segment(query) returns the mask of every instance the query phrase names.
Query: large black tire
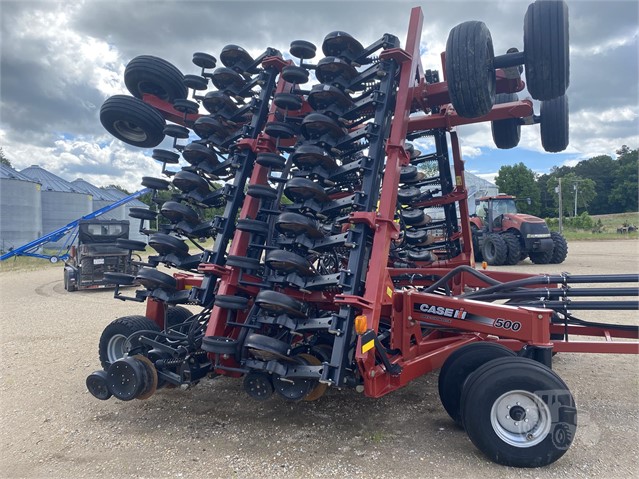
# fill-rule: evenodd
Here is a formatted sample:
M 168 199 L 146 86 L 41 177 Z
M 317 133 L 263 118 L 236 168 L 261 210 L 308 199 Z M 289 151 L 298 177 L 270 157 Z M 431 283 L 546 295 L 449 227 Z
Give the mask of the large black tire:
M 490 112 L 495 101 L 496 83 L 496 77 L 494 65 L 494 53 L 491 35 L 485 24 L 479 21 L 469 21 L 460 24 L 453 28 L 449 34 L 446 47 L 446 76 L 450 99 L 458 115 L 468 118 L 480 117 Z
M 520 141 L 521 131 L 521 125 L 518 118 L 510 118 L 510 119 L 491 121 L 491 127 L 492 135 L 495 145 L 500 149 L 510 149 L 516 147 Z M 518 97 L 516 93 L 500 93 L 495 96 L 495 104 L 510 103 L 518 100 Z
M 466 380 L 477 368 L 494 359 L 505 357 L 515 356 L 514 352 L 500 344 L 486 341 L 480 341 L 463 346 L 453 352 L 445 361 L 439 373 L 438 388 L 440 399 L 444 408 L 449 415 L 458 425 L 462 427 L 461 412 L 461 398 L 463 386 Z
M 531 260 L 534 264 L 549 264 L 553 256 L 553 249 L 543 252 L 530 252 L 529 256 Z
M 109 367 L 111 363 L 123 357 L 126 352 L 126 339 L 132 334 L 142 330 L 161 331 L 156 323 L 144 316 L 136 315 L 119 318 L 113 321 L 104 330 L 99 341 L 99 358 L 102 366 L 105 370 Z M 131 346 L 136 346 L 136 341 L 132 341 Z
M 552 152 L 560 152 L 566 149 L 569 143 L 569 108 L 567 96 L 565 95 L 551 100 L 541 102 L 540 113 L 540 134 L 543 147 L 545 151 Z
M 569 84 L 569 44 L 568 5 L 562 0 L 538 0 L 529 6 L 524 19 L 524 46 L 526 79 L 528 90 L 533 98 L 539 100 L 550 100 L 564 94 Z
M 556 373 L 542 364 L 526 358 L 509 357 L 494 360 L 485 364 L 468 377 L 462 393 L 461 404 L 463 424 L 470 439 L 488 458 L 497 463 L 513 467 L 542 467 L 552 463 L 564 455 L 574 438 L 577 422 L 577 412 L 574 400 L 567 386 Z
M 471 223 L 471 231 L 473 248 L 474 258 L 477 263 L 483 261 L 483 257 L 479 243 L 479 237 L 480 233 L 476 225 Z
M 507 256 L 504 264 L 513 265 L 517 264 L 520 260 L 521 256 L 521 244 L 518 237 L 512 233 L 504 233 L 502 236 L 507 246 Z
M 491 233 L 485 236 L 482 246 L 482 254 L 485 261 L 490 265 L 500 266 L 504 264 L 507 258 L 508 248 L 503 238 L 500 234 Z
M 183 323 L 195 314 L 186 308 L 182 306 L 168 306 L 166 321 L 167 329 Z
M 124 74 L 124 81 L 127 88 L 132 95 L 138 98 L 142 98 L 144 94 L 151 94 L 163 100 L 171 103 L 177 99 L 183 99 L 187 97 L 188 90 L 184 83 L 184 76 L 177 68 L 167 61 L 160 58 L 148 55 L 142 55 L 134 58 L 127 64 Z
M 140 100 L 126 95 L 114 95 L 104 102 L 100 110 L 100 121 L 106 130 L 118 139 L 130 145 L 145 148 L 156 147 L 164 138 L 165 120 L 156 109 Z
M 566 259 L 568 251 L 568 247 L 567 243 L 565 239 L 560 233 L 556 232 L 551 232 L 551 236 L 554 245 L 553 250 L 552 256 L 550 262 L 552 264 L 560 264 Z

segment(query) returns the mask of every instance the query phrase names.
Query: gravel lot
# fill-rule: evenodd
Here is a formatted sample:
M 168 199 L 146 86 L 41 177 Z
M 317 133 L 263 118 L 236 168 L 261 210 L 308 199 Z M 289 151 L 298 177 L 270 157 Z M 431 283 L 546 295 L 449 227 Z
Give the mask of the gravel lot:
M 143 305 L 113 301 L 111 291 L 64 292 L 61 267 L 36 271 L 0 273 L 1 314 L 0 351 L 0 473 L 1 477 L 91 478 L 184 477 L 297 477 L 526 478 L 585 477 L 626 478 L 639 476 L 639 364 L 637 356 L 559 354 L 553 366 L 571 388 L 580 409 L 579 426 L 575 443 L 561 460 L 543 469 L 519 470 L 495 465 L 484 458 L 444 412 L 437 395 L 437 373 L 430 374 L 381 399 L 369 399 L 353 391 L 331 391 L 317 402 L 288 404 L 274 397 L 263 404 L 249 399 L 241 390 L 241 381 L 223 378 L 207 381 L 190 390 L 162 390 L 146 401 L 97 401 L 84 389 L 87 374 L 99 368 L 97 342 L 103 328 L 116 317 L 143 313 Z M 529 272 L 616 273 L 639 272 L 639 244 L 635 241 L 571 242 L 567 261 L 561 265 L 536 266 L 527 262 L 500 269 Z M 627 312 L 608 317 L 593 313 L 589 318 L 639 324 L 638 312 Z

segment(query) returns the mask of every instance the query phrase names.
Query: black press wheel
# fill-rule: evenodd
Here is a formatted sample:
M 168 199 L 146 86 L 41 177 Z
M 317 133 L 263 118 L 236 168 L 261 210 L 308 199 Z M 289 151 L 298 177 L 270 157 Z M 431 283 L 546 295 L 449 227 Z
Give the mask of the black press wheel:
M 540 134 L 543 147 L 545 151 L 552 152 L 560 152 L 567 148 L 569 141 L 569 108 L 567 96 L 565 95 L 550 100 L 541 102 L 540 113 Z
M 187 88 L 184 84 L 184 78 L 181 72 L 177 68 L 167 61 L 157 57 L 146 55 L 141 55 L 131 60 L 126 66 L 124 74 L 124 79 L 126 87 L 135 97 L 140 98 L 145 94 L 151 94 L 163 100 L 171 103 L 177 99 L 183 99 L 187 97 L 188 92 Z
M 137 272 L 136 278 L 144 287 L 150 290 L 160 288 L 172 291 L 177 288 L 177 283 L 174 277 L 153 268 L 143 267 Z
M 178 238 L 164 233 L 155 233 L 149 237 L 149 246 L 156 250 L 159 254 L 163 255 L 172 253 L 180 257 L 188 255 L 189 247 L 184 240 Z
M 513 265 L 517 264 L 520 260 L 521 256 L 521 244 L 518 237 L 512 233 L 504 233 L 502 237 L 507 247 L 507 254 L 505 264 L 509 265 Z
M 104 102 L 100 110 L 100 120 L 105 129 L 116 138 L 130 145 L 145 148 L 156 147 L 164 138 L 165 120 L 156 109 L 139 99 L 124 95 L 114 95 Z
M 443 407 L 456 424 L 462 427 L 461 416 L 461 403 L 462 389 L 465 381 L 474 371 L 487 362 L 498 358 L 515 356 L 514 352 L 500 344 L 486 341 L 480 341 L 463 346 L 453 352 L 445 361 L 439 373 L 438 386 L 439 394 Z
M 166 180 L 159 178 L 144 176 L 141 183 L 144 187 L 156 190 L 166 191 L 169 190 L 170 182 Z
M 144 316 L 136 315 L 119 318 L 110 323 L 104 330 L 99 341 L 99 358 L 102 366 L 105 370 L 115 361 L 124 357 L 127 352 L 138 344 L 136 339 L 132 338 L 131 343 L 127 342 L 127 338 L 133 334 L 140 331 L 161 331 L 155 322 Z
M 473 444 L 494 462 L 511 467 L 542 467 L 554 462 L 564 455 L 573 441 L 577 424 L 577 412 L 574 400 L 567 386 L 556 373 L 542 364 L 526 358 L 509 357 L 490 361 L 478 369 L 469 377 L 464 386 L 461 399 L 462 420 L 467 433 Z
M 518 118 L 508 118 L 510 119 L 491 121 L 491 127 L 493 140 L 498 149 L 510 149 L 516 147 L 520 141 L 521 131 L 521 126 Z M 516 93 L 500 93 L 495 96 L 495 104 L 509 103 L 517 101 L 518 97 Z
M 541 100 L 550 100 L 564 94 L 569 84 L 569 34 L 568 5 L 562 0 L 539 0 L 529 6 L 524 19 L 524 48 L 526 81 L 529 92 L 534 99 Z
M 568 245 L 564 237 L 560 233 L 556 232 L 551 232 L 551 237 L 553 241 L 553 253 L 551 258 L 550 263 L 555 264 L 560 264 L 566 259 L 568 251 Z
M 485 261 L 490 265 L 500 266 L 504 264 L 507 258 L 508 250 L 506 243 L 501 235 L 493 233 L 486 236 L 482 245 L 482 255 Z
M 265 262 L 268 267 L 276 271 L 286 274 L 295 273 L 302 277 L 307 277 L 314 276 L 315 272 L 307 259 L 299 255 L 289 251 L 281 250 L 271 250 L 266 256 Z
M 149 220 L 149 221 L 157 219 L 158 212 L 151 210 L 147 208 L 138 208 L 134 207 L 129 209 L 129 217 L 136 219 Z
M 494 54 L 492 40 L 489 30 L 483 22 L 477 21 L 469 21 L 458 25 L 451 30 L 446 44 L 446 75 L 450 99 L 458 115 L 468 118 L 473 118 L 485 115 L 490 111 L 494 103 L 496 88 L 496 76 L 494 66 Z
M 144 251 L 146 248 L 146 243 L 139 241 L 122 238 L 118 238 L 116 241 L 116 246 L 119 248 L 132 251 Z M 149 210 L 144 210 L 147 211 Z
M 259 305 L 261 309 L 275 315 L 286 314 L 298 318 L 305 318 L 307 317 L 303 310 L 303 303 L 293 298 L 286 294 L 274 291 L 267 290 L 263 290 L 256 296 L 255 303 Z
M 296 177 L 287 181 L 284 188 L 284 194 L 293 201 L 298 201 L 302 202 L 306 200 L 312 199 L 320 203 L 324 203 L 330 200 L 324 189 L 318 184 L 311 180 L 306 178 Z

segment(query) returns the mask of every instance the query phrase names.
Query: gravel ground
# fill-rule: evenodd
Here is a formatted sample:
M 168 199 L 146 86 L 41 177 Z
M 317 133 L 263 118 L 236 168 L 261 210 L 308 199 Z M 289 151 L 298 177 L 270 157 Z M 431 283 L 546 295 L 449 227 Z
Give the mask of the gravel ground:
M 381 399 L 369 399 L 353 391 L 331 391 L 317 402 L 292 404 L 273 398 L 263 403 L 250 400 L 241 390 L 241 381 L 225 378 L 205 381 L 191 390 L 162 390 L 146 401 L 97 401 L 85 390 L 85 377 L 98 367 L 97 342 L 103 328 L 116 317 L 144 312 L 140 304 L 112 300 L 112 291 L 64 292 L 61 267 L 39 271 L 0 273 L 1 314 L 0 351 L 0 477 L 92 478 L 185 477 L 293 477 L 494 478 L 620 478 L 639 477 L 639 381 L 637 356 L 569 354 L 558 354 L 553 365 L 572 390 L 580 410 L 579 427 L 574 444 L 561 460 L 543 469 L 521 470 L 495 465 L 484 458 L 444 412 L 437 395 L 437 373 L 430 374 Z M 568 260 L 562 265 L 536 266 L 527 262 L 499 269 L 530 272 L 618 273 L 639 271 L 637 241 L 571 242 Z M 596 313 L 589 318 L 639 324 L 636 311 L 602 317 Z

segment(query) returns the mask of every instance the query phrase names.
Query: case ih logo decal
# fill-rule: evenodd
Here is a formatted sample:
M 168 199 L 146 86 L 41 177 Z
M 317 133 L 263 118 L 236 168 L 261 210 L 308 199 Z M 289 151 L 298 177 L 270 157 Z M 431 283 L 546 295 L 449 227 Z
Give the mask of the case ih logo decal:
M 466 319 L 467 313 L 463 308 L 459 309 L 447 308 L 440 306 L 425 304 L 419 304 L 415 303 L 415 310 L 424 313 L 444 317 L 458 319 Z

